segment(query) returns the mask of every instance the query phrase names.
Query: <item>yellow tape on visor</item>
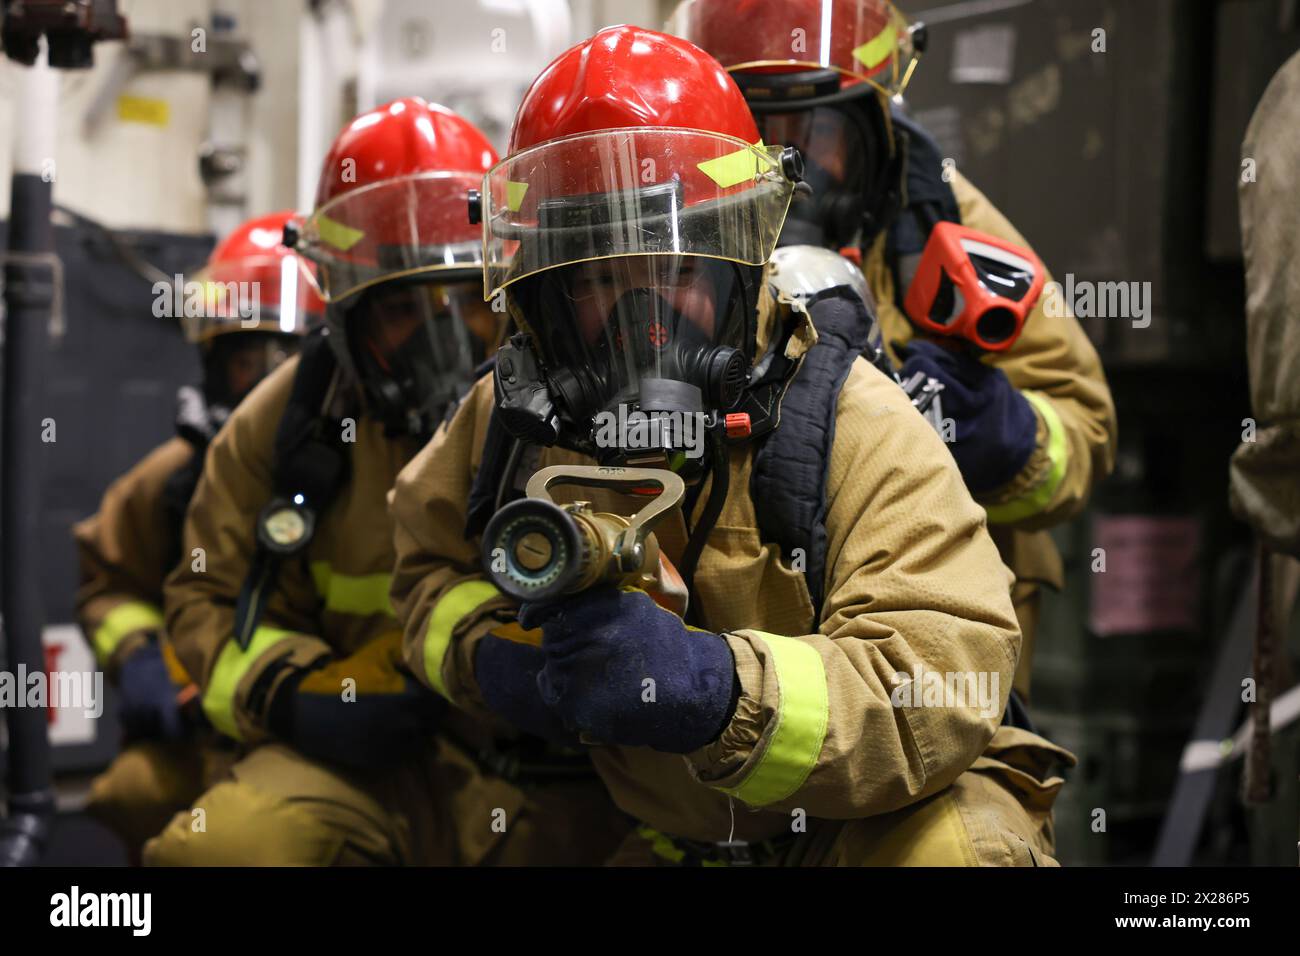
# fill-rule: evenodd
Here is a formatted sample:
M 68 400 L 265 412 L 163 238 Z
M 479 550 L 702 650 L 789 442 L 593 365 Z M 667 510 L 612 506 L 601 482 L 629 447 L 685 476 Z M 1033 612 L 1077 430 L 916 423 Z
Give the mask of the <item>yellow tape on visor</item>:
M 764 147 L 761 139 L 751 148 L 744 148 L 697 164 L 700 171 L 713 180 L 719 188 L 726 189 L 755 178 L 759 171 L 759 157 L 755 150 Z

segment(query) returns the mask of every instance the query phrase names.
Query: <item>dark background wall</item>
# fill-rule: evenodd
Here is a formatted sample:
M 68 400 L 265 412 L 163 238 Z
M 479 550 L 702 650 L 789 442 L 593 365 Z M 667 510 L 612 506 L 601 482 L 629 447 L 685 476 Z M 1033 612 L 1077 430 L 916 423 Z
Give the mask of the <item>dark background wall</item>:
M 51 335 L 43 416 L 55 420 L 56 440 L 45 445 L 40 581 L 47 626 L 75 621 L 74 601 L 78 575 L 71 526 L 94 511 L 106 486 L 173 433 L 176 389 L 198 379 L 197 351 L 183 339 L 178 322 L 153 316 L 153 268 L 166 277 L 188 272 L 205 260 L 213 244 L 212 237 L 107 231 L 79 217 L 59 213 L 55 244 L 63 265 L 62 332 Z M 55 748 L 56 769 L 86 768 L 104 763 L 116 749 L 117 729 L 111 700 L 92 745 Z

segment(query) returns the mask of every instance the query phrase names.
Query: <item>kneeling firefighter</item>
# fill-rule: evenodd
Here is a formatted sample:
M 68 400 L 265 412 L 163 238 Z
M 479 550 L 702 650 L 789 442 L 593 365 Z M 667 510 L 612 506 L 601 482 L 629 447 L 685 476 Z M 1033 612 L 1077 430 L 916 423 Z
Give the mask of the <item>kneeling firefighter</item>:
M 400 661 L 400 632 L 387 596 L 394 554 L 385 498 L 397 474 L 431 435 L 500 339 L 501 318 L 480 300 L 481 248 L 466 217 L 465 193 L 497 159 L 482 132 L 448 109 L 406 97 L 359 116 L 340 133 L 325 160 L 314 213 L 285 239 L 315 265 L 327 307 L 324 333 L 309 337 L 299 357 L 266 380 L 237 411 L 212 446 L 184 528 L 185 559 L 166 583 L 166 614 L 176 654 L 200 686 L 203 712 L 219 732 L 240 743 L 241 756 L 229 773 L 144 848 L 147 864 L 408 864 L 600 860 L 626 829 L 586 764 L 548 790 L 526 791 L 518 780 L 486 770 L 443 733 L 453 724 L 442 700 L 409 677 Z M 602 818 L 619 827 L 600 845 Z M 565 826 L 567 812 L 588 817 Z M 575 831 L 588 825 L 585 844 Z
M 850 284 L 828 287 L 777 309 L 762 278 L 800 174 L 797 153 L 763 145 L 742 94 L 715 59 L 685 41 L 628 25 L 604 30 L 557 58 L 532 85 L 517 113 L 507 158 L 487 175 L 481 197 L 487 298 L 502 291 L 519 331 L 444 428 L 401 474 L 392 498 L 398 558 L 392 587 L 412 671 L 462 708 L 501 715 L 525 731 L 583 742 L 615 802 L 641 823 L 613 860 L 680 864 L 1051 863 L 1050 810 L 1061 781 L 1050 768 L 1070 756 L 1027 731 L 1000 725 L 1021 643 L 1005 569 L 948 451 L 894 381 L 861 356 L 873 318 Z M 945 675 L 970 690 L 965 699 L 933 693 Z
M 952 166 L 926 131 L 890 102 L 906 88 L 925 44 L 924 25 L 910 24 L 889 0 L 693 0 L 674 24 L 684 36 L 722 61 L 748 100 L 764 140 L 800 148 L 811 191 L 795 199 L 780 242 L 821 244 L 861 263 L 877 305 L 884 342 L 904 381 L 923 373 L 943 384 L 942 409 L 949 422 L 945 437 L 972 494 L 986 510 L 990 531 L 1003 559 L 1016 575 L 1013 598 L 1025 640 L 1014 688 L 1027 702 L 1041 587 L 1063 587 L 1063 563 L 1046 530 L 1076 516 L 1114 464 L 1116 425 L 1114 406 L 1096 351 L 1064 304 L 1038 294 L 1051 280 L 1023 239 L 990 201 Z
M 163 580 L 180 558 L 182 522 L 201 470 L 208 443 L 243 398 L 265 376 L 295 352 L 308 327 L 321 319 L 323 306 L 281 240 L 289 211 L 251 219 L 219 243 L 195 281 L 205 293 L 199 313 L 182 319 L 187 338 L 199 347 L 203 379 L 200 387 L 184 386 L 178 395 L 177 435 L 151 452 L 109 487 L 96 514 L 73 527 L 81 567 L 77 604 L 79 620 L 100 665 L 117 687 L 125 745 L 108 769 L 93 782 L 86 811 L 109 827 L 125 842 L 130 858 L 137 861 L 144 841 L 161 830 L 173 814 L 187 807 L 227 760 L 193 702 L 195 689 L 163 635 Z M 239 301 L 240 290 L 257 290 L 255 298 Z

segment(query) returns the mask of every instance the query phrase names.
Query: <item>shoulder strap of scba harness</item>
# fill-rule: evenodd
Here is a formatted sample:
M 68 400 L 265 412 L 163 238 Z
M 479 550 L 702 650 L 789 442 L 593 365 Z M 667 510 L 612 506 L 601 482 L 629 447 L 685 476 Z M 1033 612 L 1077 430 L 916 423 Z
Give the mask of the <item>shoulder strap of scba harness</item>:
M 886 241 L 886 260 L 895 277 L 895 296 L 900 306 L 907 293 L 899 268 L 900 260 L 921 254 L 934 226 L 941 221 L 961 223 L 960 207 L 950 183 L 945 181 L 944 156 L 936 141 L 921 127 L 895 107 L 891 114 L 896 135 L 906 152 L 905 169 L 905 198 L 903 207 L 889 228 Z
M 192 455 L 170 475 L 164 485 L 162 495 L 162 507 L 166 518 L 168 539 L 171 543 L 167 563 L 169 567 L 175 566 L 181 559 L 184 522 L 185 516 L 201 475 L 206 453 L 207 442 L 191 441 Z
M 467 540 L 481 534 L 496 510 L 514 497 L 500 498 L 499 493 L 503 481 L 512 482 L 515 476 L 507 474 L 511 469 L 511 459 L 518 460 L 518 456 L 513 453 L 520 440 L 509 435 L 494 404 L 487 427 L 480 466 L 473 479 L 467 504 L 467 517 L 465 535 Z
M 241 647 L 247 648 L 258 625 L 282 561 L 302 554 L 313 537 L 317 517 L 327 509 L 349 476 L 350 457 L 343 435 L 343 421 L 326 416 L 324 406 L 338 366 L 323 330 L 308 336 L 301 351 L 290 395 L 277 429 L 274 447 L 272 483 L 273 495 L 257 519 L 257 547 L 235 606 L 234 634 Z
M 202 388 L 193 384 L 180 387 L 177 394 L 176 435 L 190 447 L 191 455 L 168 476 L 162 491 L 162 506 L 167 524 L 168 539 L 171 543 L 167 564 L 170 568 L 180 562 L 185 517 L 203 470 L 207 448 L 226 418 L 210 405 Z
M 819 291 L 803 302 L 817 332 L 817 341 L 803 357 L 781 400 L 776 425 L 762 440 L 755 452 L 750 481 L 751 499 L 762 504 L 755 509 L 762 539 L 778 543 L 788 563 L 803 567 L 816 618 L 820 617 L 824 585 L 826 542 L 826 483 L 834 436 L 838 395 L 854 361 L 870 347 L 876 321 L 860 298 L 842 286 Z

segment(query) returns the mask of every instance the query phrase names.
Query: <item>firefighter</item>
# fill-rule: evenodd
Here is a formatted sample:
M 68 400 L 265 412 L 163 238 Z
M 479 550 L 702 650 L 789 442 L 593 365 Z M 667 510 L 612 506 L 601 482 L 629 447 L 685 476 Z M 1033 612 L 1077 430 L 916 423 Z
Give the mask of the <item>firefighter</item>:
M 918 60 L 925 33 L 884 0 L 694 0 L 676 20 L 684 35 L 723 62 L 747 98 L 764 141 L 797 146 L 804 156 L 810 192 L 794 201 L 781 242 L 816 244 L 860 261 L 876 302 L 883 338 L 904 380 L 920 371 L 944 384 L 942 409 L 952 425 L 946 439 L 975 499 L 985 507 L 993 540 L 1016 575 L 1013 598 L 1025 640 L 1014 686 L 1026 702 L 1043 585 L 1059 590 L 1064 584 L 1062 559 L 1046 531 L 1080 514 L 1093 487 L 1111 472 L 1117 432 L 1114 406 L 1097 353 L 1074 318 L 1042 297 L 1025 319 L 1017 340 L 991 351 L 944 347 L 910 321 L 904 307 L 917 265 L 937 222 L 955 222 L 1024 248 L 1027 243 L 993 204 L 954 167 L 924 130 L 890 101 L 903 92 Z
M 608 27 L 559 57 L 535 81 L 518 110 L 507 157 L 484 181 L 485 297 L 503 296 L 519 330 L 443 431 L 402 472 L 392 498 L 398 560 L 392 590 L 411 671 L 462 709 L 504 716 L 522 729 L 583 742 L 616 804 L 641 822 L 613 860 L 642 863 L 1051 863 L 1050 808 L 1062 781 L 1051 769 L 1071 757 L 1033 734 L 1001 723 L 1021 643 L 1006 570 L 948 451 L 893 381 L 859 355 L 870 310 L 846 285 L 829 288 L 787 315 L 763 298 L 763 276 L 799 178 L 798 157 L 760 140 L 744 97 L 717 60 L 685 41 L 638 27 Z M 529 533 L 498 549 L 483 523 L 537 466 L 655 466 L 682 479 L 685 497 L 656 527 L 657 544 L 691 597 L 683 618 L 637 586 L 601 586 L 556 598 L 543 589 L 563 578 L 568 545 Z M 634 487 L 582 489 L 593 511 L 632 516 L 647 500 Z M 934 692 L 936 674 L 985 686 L 984 702 Z M 524 592 L 548 596 L 520 604 L 497 586 L 497 559 Z M 663 425 L 653 449 L 640 442 L 632 413 Z M 683 438 L 688 420 L 707 429 L 704 445 Z

